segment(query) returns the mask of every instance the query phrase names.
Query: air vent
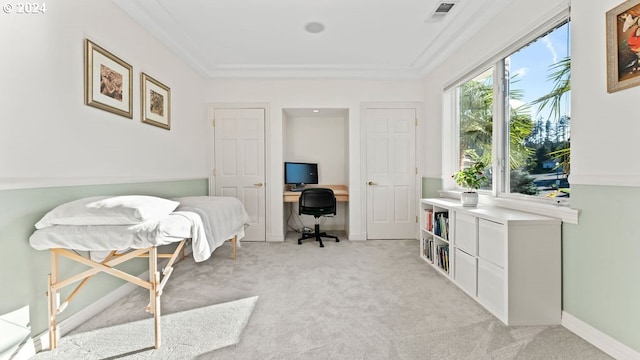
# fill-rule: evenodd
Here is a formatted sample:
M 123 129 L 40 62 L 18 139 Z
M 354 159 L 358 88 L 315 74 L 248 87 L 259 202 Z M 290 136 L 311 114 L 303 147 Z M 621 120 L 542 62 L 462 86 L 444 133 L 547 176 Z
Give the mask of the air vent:
M 458 2 L 441 2 L 443 3 L 439 3 L 435 10 L 432 13 L 425 21 L 426 22 L 438 22 L 442 20 L 452 9 L 456 4 Z
M 443 15 L 447 13 L 452 9 L 455 4 L 456 3 L 450 2 L 446 2 L 448 3 L 442 2 L 444 3 L 440 3 L 434 13 L 434 15 Z

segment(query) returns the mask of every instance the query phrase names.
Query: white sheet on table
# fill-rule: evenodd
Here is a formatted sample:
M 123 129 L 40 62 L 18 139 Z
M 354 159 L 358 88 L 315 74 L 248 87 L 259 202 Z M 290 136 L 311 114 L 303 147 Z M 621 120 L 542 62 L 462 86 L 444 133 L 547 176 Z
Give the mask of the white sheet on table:
M 244 237 L 244 228 L 249 223 L 250 219 L 241 201 L 235 197 L 221 196 L 192 196 L 176 198 L 171 199 L 180 202 L 177 211 L 187 211 L 197 213 L 202 219 L 205 232 L 210 245 L 214 249 L 221 245 L 226 241 L 234 236 L 237 238 L 237 245 L 240 246 L 240 239 Z
M 134 225 L 58 225 L 34 231 L 29 240 L 32 247 L 39 250 L 54 248 L 62 248 L 93 252 L 114 250 L 121 251 L 171 244 L 186 238 L 192 238 L 192 248 L 194 260 L 198 262 L 208 259 L 215 248 L 211 246 L 211 242 L 207 239 L 201 217 L 196 213 L 184 211 L 176 211 L 161 219 L 149 221 Z

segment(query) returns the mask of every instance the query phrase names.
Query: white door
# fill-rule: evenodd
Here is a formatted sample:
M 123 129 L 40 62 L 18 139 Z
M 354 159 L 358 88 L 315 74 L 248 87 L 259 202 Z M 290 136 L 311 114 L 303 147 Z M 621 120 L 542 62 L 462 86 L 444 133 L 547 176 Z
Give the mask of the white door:
M 366 130 L 367 222 L 367 239 L 414 239 L 416 235 L 416 200 L 415 181 L 416 175 L 415 152 L 416 109 L 377 109 L 366 109 Z
M 246 230 L 246 235 L 243 241 L 265 241 L 266 237 L 265 224 L 265 147 L 264 143 L 265 119 L 264 109 L 215 109 L 214 145 L 215 161 L 214 175 L 215 179 L 215 195 L 237 197 L 242 201 L 250 218 L 250 225 Z

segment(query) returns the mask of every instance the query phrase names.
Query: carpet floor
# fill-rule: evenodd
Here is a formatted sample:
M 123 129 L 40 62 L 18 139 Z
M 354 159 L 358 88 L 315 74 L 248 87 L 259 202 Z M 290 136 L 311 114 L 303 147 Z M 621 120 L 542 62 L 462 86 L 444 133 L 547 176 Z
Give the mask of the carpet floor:
M 507 327 L 462 291 L 419 258 L 417 240 L 355 241 L 325 241 L 325 248 L 320 248 L 311 239 L 300 245 L 291 237 L 280 243 L 243 243 L 234 262 L 231 258 L 231 246 L 227 244 L 217 250 L 212 258 L 202 263 L 194 263 L 190 257 L 178 263 L 162 297 L 162 348 L 153 350 L 153 332 L 149 315 L 143 310 L 148 301 L 148 291 L 136 290 L 61 339 L 57 350 L 39 353 L 35 358 L 133 359 L 374 359 L 611 359 L 607 355 L 561 326 L 529 326 Z

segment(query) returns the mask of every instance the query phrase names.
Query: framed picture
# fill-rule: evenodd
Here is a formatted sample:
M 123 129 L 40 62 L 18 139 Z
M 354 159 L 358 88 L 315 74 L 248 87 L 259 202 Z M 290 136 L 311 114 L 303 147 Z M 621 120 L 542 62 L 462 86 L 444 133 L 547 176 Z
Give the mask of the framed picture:
M 629 0 L 612 9 L 606 13 L 607 59 L 607 90 L 609 93 L 635 86 L 640 84 L 640 26 L 639 22 L 640 12 L 640 0 Z
M 132 108 L 132 96 L 133 74 L 132 66 L 106 50 L 89 40 L 85 38 L 85 52 L 84 56 L 85 78 L 85 84 L 84 88 L 85 96 L 85 104 L 91 106 L 114 113 L 125 117 L 132 118 L 133 113 Z
M 142 122 L 150 124 L 169 130 L 170 128 L 170 88 L 144 73 L 141 73 L 141 102 Z

